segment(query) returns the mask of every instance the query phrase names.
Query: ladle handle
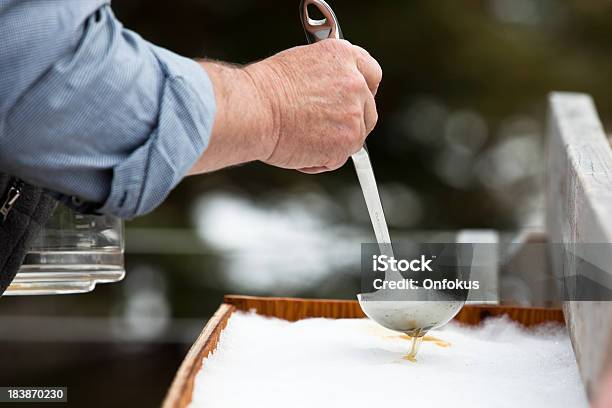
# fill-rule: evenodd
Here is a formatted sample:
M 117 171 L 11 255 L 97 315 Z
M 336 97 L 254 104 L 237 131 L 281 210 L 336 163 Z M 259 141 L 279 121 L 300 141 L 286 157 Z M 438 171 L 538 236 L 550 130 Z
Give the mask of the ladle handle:
M 393 256 L 390 237 L 379 196 L 376 181 L 365 143 L 362 148 L 351 156 L 356 169 L 357 174 L 364 196 L 377 241 L 380 245 L 381 253 L 389 256 Z M 308 43 L 314 43 L 328 38 L 340 39 L 344 38 L 337 18 L 331 7 L 323 0 L 301 0 L 300 7 L 300 14 L 302 22 L 306 35 Z M 309 6 L 315 6 L 322 15 L 323 19 L 312 19 L 308 11 Z
M 300 13 L 302 22 L 306 35 L 308 43 L 314 43 L 328 38 L 340 39 L 344 38 L 337 19 L 331 7 L 323 0 L 302 0 L 300 6 Z M 309 15 L 308 6 L 315 6 L 324 17 L 323 19 L 314 19 Z

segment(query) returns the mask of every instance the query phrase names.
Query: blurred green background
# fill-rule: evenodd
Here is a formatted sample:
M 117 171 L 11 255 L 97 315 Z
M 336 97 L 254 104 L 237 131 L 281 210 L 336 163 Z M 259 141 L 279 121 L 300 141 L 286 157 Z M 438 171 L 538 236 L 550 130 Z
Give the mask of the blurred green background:
M 48 297 L 4 298 L 0 301 L 1 385 L 68 385 L 70 405 L 94 407 L 121 406 L 154 406 L 160 403 L 183 356 L 225 293 L 353 298 L 359 288 L 358 263 L 359 243 L 374 240 L 366 210 L 352 165 L 330 174 L 311 176 L 254 163 L 184 180 L 157 211 L 127 224 L 126 280 L 120 284 L 100 285 L 92 294 Z M 612 94 L 608 76 L 612 67 L 612 2 L 607 0 L 507 0 L 387 1 L 371 2 L 330 0 L 347 39 L 368 49 L 384 69 L 384 78 L 377 97 L 380 120 L 367 142 L 393 237 L 398 239 L 418 231 L 451 231 L 468 228 L 511 230 L 542 227 L 546 109 L 547 94 L 554 90 L 586 92 L 594 97 L 602 119 L 612 118 Z M 184 55 L 247 63 L 305 42 L 298 14 L 298 1 L 211 0 L 114 0 L 113 9 L 126 26 L 151 41 Z

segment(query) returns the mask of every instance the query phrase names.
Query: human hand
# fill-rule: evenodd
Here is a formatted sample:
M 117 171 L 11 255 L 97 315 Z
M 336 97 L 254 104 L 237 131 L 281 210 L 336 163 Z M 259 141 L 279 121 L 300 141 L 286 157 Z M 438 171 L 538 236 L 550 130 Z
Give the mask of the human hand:
M 378 118 L 374 97 L 382 77 L 382 71 L 378 63 L 363 49 L 343 40 L 330 39 L 306 46 L 296 47 L 282 52 L 245 68 L 262 94 L 268 95 L 274 122 L 268 156 L 261 161 L 278 167 L 296 169 L 308 173 L 317 173 L 336 169 L 342 166 L 351 155 L 361 149 L 367 136 L 373 130 Z
M 342 166 L 350 156 L 362 147 L 365 139 L 377 122 L 376 104 L 374 98 L 383 74 L 380 66 L 366 51 L 343 40 L 328 39 L 311 45 L 292 48 L 256 63 L 243 67 L 207 61 L 201 63 L 213 83 L 217 108 L 213 129 L 208 148 L 192 169 L 190 174 L 202 173 L 254 160 L 259 160 L 274 166 L 312 173 L 334 170 Z

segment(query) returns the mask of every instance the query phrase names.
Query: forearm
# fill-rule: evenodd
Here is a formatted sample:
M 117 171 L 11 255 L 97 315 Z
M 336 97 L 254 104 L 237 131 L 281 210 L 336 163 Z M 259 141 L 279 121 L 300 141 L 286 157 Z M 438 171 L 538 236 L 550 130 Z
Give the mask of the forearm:
M 213 84 L 217 108 L 212 132 L 207 149 L 190 171 L 190 175 L 214 171 L 226 167 L 267 158 L 271 153 L 275 130 L 272 102 L 266 90 L 259 87 L 251 69 L 212 61 L 200 61 L 201 65 L 207 72 Z

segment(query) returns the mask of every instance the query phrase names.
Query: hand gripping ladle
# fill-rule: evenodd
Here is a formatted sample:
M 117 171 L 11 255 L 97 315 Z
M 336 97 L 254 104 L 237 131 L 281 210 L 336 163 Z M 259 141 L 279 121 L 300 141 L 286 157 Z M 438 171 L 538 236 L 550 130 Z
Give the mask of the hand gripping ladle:
M 440 292 L 420 288 L 416 290 L 406 291 L 405 299 L 398 300 L 397 291 L 392 294 L 384 289 L 357 295 L 362 309 L 367 316 L 381 325 L 392 330 L 406 333 L 415 339 L 420 338 L 429 330 L 445 324 L 456 315 L 463 305 L 464 301 L 450 300 Z M 359 180 L 381 254 L 382 255 L 393 256 L 391 241 L 368 152 L 365 145 L 358 152 L 351 156 Z M 308 42 L 312 43 L 330 38 L 343 39 L 343 35 L 335 14 L 329 5 L 323 0 L 302 0 L 300 7 L 301 18 Z M 324 19 L 313 19 L 309 14 L 308 6 L 315 6 L 322 15 Z M 401 280 L 402 276 L 398 272 L 386 271 L 385 280 Z M 414 357 L 417 350 L 418 342 L 414 340 L 410 354 Z

